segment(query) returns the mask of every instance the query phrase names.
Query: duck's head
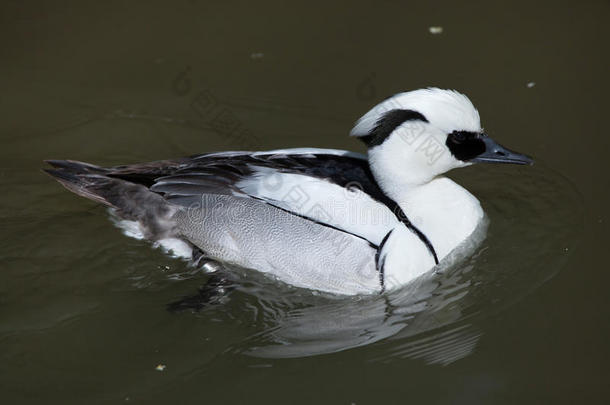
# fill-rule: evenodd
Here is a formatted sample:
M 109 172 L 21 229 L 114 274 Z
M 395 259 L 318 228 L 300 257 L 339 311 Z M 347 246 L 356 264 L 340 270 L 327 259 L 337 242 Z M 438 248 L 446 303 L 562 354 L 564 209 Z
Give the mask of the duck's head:
M 435 177 L 452 169 L 478 163 L 497 163 L 532 164 L 533 160 L 528 156 L 514 152 L 500 145 L 493 140 L 481 129 L 479 113 L 466 96 L 456 91 L 433 88 L 427 88 L 398 94 L 381 102 L 359 119 L 350 134 L 359 138 L 367 144 L 370 164 L 375 177 L 382 183 L 386 180 L 391 183 L 397 177 L 401 179 L 401 183 L 420 184 L 428 182 Z

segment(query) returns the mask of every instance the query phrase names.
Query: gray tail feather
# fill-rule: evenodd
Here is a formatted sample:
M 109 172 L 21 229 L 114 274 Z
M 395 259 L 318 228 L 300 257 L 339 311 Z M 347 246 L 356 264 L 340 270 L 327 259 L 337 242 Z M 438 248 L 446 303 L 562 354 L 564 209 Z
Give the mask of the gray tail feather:
M 155 240 L 174 236 L 176 232 L 174 222 L 171 218 L 175 210 L 161 195 L 151 191 L 148 187 L 121 179 L 109 177 L 111 170 L 103 168 L 86 163 L 68 160 L 48 160 L 47 163 L 54 167 L 53 169 L 44 169 L 44 171 L 53 177 L 67 189 L 78 195 L 114 208 L 121 218 L 138 221 L 148 239 Z
M 73 173 L 86 174 L 84 173 L 93 174 L 99 174 L 108 173 L 110 169 L 107 169 L 84 162 L 77 161 L 71 160 L 45 160 L 45 164 L 46 163 L 57 169 L 62 169 Z

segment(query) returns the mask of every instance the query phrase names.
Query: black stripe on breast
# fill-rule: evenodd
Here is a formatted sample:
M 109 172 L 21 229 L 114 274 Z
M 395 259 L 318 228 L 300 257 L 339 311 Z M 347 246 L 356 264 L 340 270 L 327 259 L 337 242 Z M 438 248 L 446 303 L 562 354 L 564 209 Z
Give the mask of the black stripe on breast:
M 385 244 L 389 238 L 393 230 L 391 230 L 385 235 L 380 244 L 375 256 L 376 266 L 379 273 L 379 280 L 381 288 L 381 293 L 385 292 L 385 257 L 380 263 L 380 256 L 383 248 Z
M 425 234 L 412 224 L 404 212 L 398 204 L 392 200 L 388 198 L 389 202 L 385 203 L 394 213 L 399 220 L 409 229 L 417 235 L 420 240 L 424 243 L 431 255 L 432 255 L 436 265 L 440 264 L 439 263 L 438 257 L 432 244 Z

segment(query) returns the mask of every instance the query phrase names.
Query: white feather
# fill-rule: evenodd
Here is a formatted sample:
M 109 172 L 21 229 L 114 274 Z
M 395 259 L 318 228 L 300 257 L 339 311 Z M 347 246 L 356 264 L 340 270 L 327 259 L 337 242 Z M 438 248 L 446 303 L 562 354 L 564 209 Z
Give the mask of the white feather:
M 364 238 L 375 244 L 379 244 L 388 231 L 399 223 L 393 212 L 385 205 L 375 200 L 369 195 L 356 187 L 348 189 L 322 179 L 298 174 L 279 172 L 271 168 L 257 167 L 255 175 L 235 185 L 246 193 L 271 202 L 275 205 L 289 211 L 341 229 Z
M 184 241 L 180 239 L 174 238 L 164 238 L 166 239 L 161 239 L 155 242 L 154 246 L 159 247 L 167 254 L 173 257 L 178 258 L 184 259 L 188 260 L 192 258 L 192 249 L 189 244 Z

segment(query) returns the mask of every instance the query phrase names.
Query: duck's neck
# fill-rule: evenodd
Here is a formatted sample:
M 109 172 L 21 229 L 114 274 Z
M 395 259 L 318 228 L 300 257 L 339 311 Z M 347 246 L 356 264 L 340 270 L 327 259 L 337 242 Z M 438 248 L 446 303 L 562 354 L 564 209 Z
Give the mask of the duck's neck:
M 400 206 L 412 224 L 426 236 L 434 248 L 440 261 L 469 236 L 473 232 L 483 216 L 483 212 L 477 199 L 461 186 L 444 176 L 438 176 L 427 179 L 423 176 L 405 175 L 388 168 L 378 167 L 374 159 L 370 162 L 372 172 L 382 191 L 391 199 Z

